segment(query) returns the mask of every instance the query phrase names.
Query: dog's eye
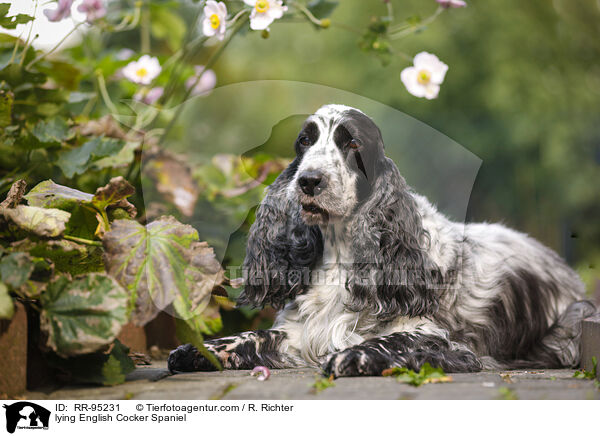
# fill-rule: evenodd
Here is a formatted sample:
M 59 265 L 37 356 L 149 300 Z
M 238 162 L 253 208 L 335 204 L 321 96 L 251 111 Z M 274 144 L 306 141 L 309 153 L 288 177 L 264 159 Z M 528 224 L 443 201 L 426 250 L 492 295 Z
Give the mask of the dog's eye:
M 311 143 L 310 139 L 306 136 L 301 136 L 299 139 L 299 141 L 300 145 L 305 146 L 310 146 L 311 144 Z
M 357 149 L 361 146 L 360 145 L 355 139 L 351 139 L 348 143 L 347 146 L 352 149 Z

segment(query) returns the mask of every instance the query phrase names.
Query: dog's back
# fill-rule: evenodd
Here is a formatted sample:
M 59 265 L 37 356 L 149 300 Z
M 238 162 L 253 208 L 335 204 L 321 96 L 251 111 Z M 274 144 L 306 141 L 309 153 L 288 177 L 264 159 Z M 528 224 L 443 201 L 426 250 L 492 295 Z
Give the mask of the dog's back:
M 457 277 L 443 290 L 442 301 L 436 320 L 449 330 L 451 339 L 467 344 L 479 356 L 488 356 L 486 367 L 556 367 L 575 366 L 579 361 L 579 349 L 580 321 L 594 313 L 596 309 L 592 303 L 584 300 L 585 288 L 579 277 L 557 253 L 530 237 L 499 224 L 467 224 L 451 223 L 431 206 L 424 197 L 415 196 L 424 217 L 423 224 L 430 235 L 429 252 L 443 272 L 454 270 Z

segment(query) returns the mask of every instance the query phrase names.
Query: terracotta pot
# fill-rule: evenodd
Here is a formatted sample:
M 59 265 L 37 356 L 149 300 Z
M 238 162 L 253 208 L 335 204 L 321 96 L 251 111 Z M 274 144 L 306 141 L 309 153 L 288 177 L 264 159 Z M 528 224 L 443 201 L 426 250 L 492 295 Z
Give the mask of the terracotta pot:
M 132 323 L 127 323 L 129 324 L 124 325 L 120 333 L 117 337 L 118 340 L 125 345 L 130 348 L 130 352 L 142 353 L 146 353 L 148 347 L 146 333 L 144 327 L 139 327 Z
M 26 308 L 19 301 L 15 305 L 15 313 L 11 320 L 0 320 L 0 369 L 0 399 L 4 399 L 13 398 L 23 392 L 27 387 L 28 320 Z

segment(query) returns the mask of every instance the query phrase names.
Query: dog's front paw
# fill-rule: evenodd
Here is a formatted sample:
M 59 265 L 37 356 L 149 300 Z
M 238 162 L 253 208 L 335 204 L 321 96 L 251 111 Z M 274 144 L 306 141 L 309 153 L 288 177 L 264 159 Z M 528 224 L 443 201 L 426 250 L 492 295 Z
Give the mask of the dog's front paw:
M 198 351 L 192 344 L 186 344 L 179 347 L 172 351 L 171 352 L 168 358 L 168 369 L 172 372 L 208 371 L 212 371 L 216 370 L 213 364 L 201 354 Z
M 376 355 L 372 355 L 363 350 L 359 350 L 351 348 L 349 349 L 334 353 L 329 356 L 322 368 L 325 375 L 333 375 L 335 378 L 342 377 L 380 375 L 385 368 L 387 368 L 388 363 L 386 359 Z
M 334 353 L 329 356 L 323 368 L 324 373 L 327 375 L 332 375 L 336 378 L 341 377 L 358 376 L 363 374 L 363 369 L 364 365 L 360 361 L 365 359 L 364 354 L 359 351 L 349 349 L 343 351 Z

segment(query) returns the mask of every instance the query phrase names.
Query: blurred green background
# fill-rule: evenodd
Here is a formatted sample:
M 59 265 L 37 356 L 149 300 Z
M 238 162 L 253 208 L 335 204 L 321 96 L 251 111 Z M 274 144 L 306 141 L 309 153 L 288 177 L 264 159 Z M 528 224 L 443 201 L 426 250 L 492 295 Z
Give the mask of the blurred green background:
M 534 236 L 563 255 L 584 277 L 590 293 L 598 287 L 598 266 L 600 262 L 600 171 L 600 9 L 597 0 L 535 0 L 469 1 L 467 8 L 446 11 L 424 31 L 393 43 L 394 48 L 412 56 L 421 51 L 428 51 L 437 55 L 449 68 L 438 99 L 429 101 L 410 96 L 400 80 L 400 73 L 410 62 L 396 56 L 384 67 L 378 58 L 357 48 L 360 34 L 338 27 L 335 23 L 344 23 L 359 32 L 364 30 L 373 15 L 386 15 L 383 1 L 343 0 L 332 16 L 333 26 L 323 31 L 305 23 L 277 22 L 272 25 L 270 38 L 262 39 L 259 31 L 234 39 L 215 67 L 219 86 L 241 82 L 268 79 L 299 81 L 337 88 L 375 100 L 416 118 L 452 139 L 482 160 L 472 191 L 465 218 L 470 221 L 499 221 Z M 293 117 L 279 124 L 267 144 L 270 152 L 285 157 L 292 156 L 292 143 L 303 117 Z M 398 20 L 417 14 L 424 18 L 437 8 L 435 1 L 392 1 Z M 277 97 L 243 101 L 260 116 L 284 107 L 292 97 L 281 92 Z M 211 112 L 226 125 L 232 108 L 229 100 L 223 98 L 221 107 L 211 101 Z M 400 159 L 399 166 L 411 164 Z M 245 133 L 229 132 L 236 137 Z
M 385 17 L 389 10 L 383 0 L 301 0 L 301 5 L 335 6 L 328 29 L 311 23 L 290 4 L 290 12 L 270 25 L 270 32 L 249 31 L 247 21 L 238 22 L 240 32 L 223 42 L 204 38 L 196 22 L 204 3 L 197 0 L 110 0 L 105 21 L 81 27 L 86 30 L 34 66 L 37 74 L 23 74 L 20 66 L 13 62 L 16 44 L 10 36 L 1 38 L 0 66 L 4 116 L 0 139 L 0 191 L 6 192 L 15 180 L 23 177 L 30 187 L 49 178 L 60 184 L 91 193 L 119 174 L 131 182 L 137 192 L 129 199 L 137 206 L 142 224 L 168 214 L 197 228 L 200 239 L 211 244 L 225 269 L 242 263 L 248 231 L 265 189 L 293 157 L 293 144 L 304 118 L 325 103 L 341 103 L 357 107 L 372 117 L 382 130 L 387 152 L 410 184 L 454 220 L 500 222 L 531 235 L 562 254 L 581 274 L 590 295 L 600 304 L 600 195 L 600 63 L 600 2 L 596 0 L 469 1 L 466 8 L 447 10 L 422 30 L 420 25 L 439 8 L 435 0 L 392 0 L 395 24 L 410 23 L 421 31 L 390 42 L 394 57 L 386 53 Z M 408 93 L 399 77 L 403 69 L 411 65 L 412 57 L 423 50 L 437 55 L 449 68 L 437 100 L 418 99 Z M 191 99 L 163 138 L 161 128 L 170 125 L 179 103 L 189 97 L 185 83 L 196 75 L 196 67 L 209 63 L 216 74 L 218 87 L 208 94 Z M 224 334 L 269 326 L 273 311 L 232 310 L 230 305 L 222 310 Z M 156 56 L 163 70 L 147 89 L 123 76 L 121 69 L 143 54 Z M 133 101 L 137 92 L 163 86 L 167 97 L 148 107 Z M 30 48 L 22 50 L 21 64 L 41 55 Z M 226 1 L 231 18 L 242 6 L 243 1 Z M 135 24 L 116 31 L 114 25 L 129 16 Z M 58 136 L 40 135 L 58 127 Z M 55 26 L 74 26 L 66 18 Z M 239 290 L 226 289 L 234 299 Z

